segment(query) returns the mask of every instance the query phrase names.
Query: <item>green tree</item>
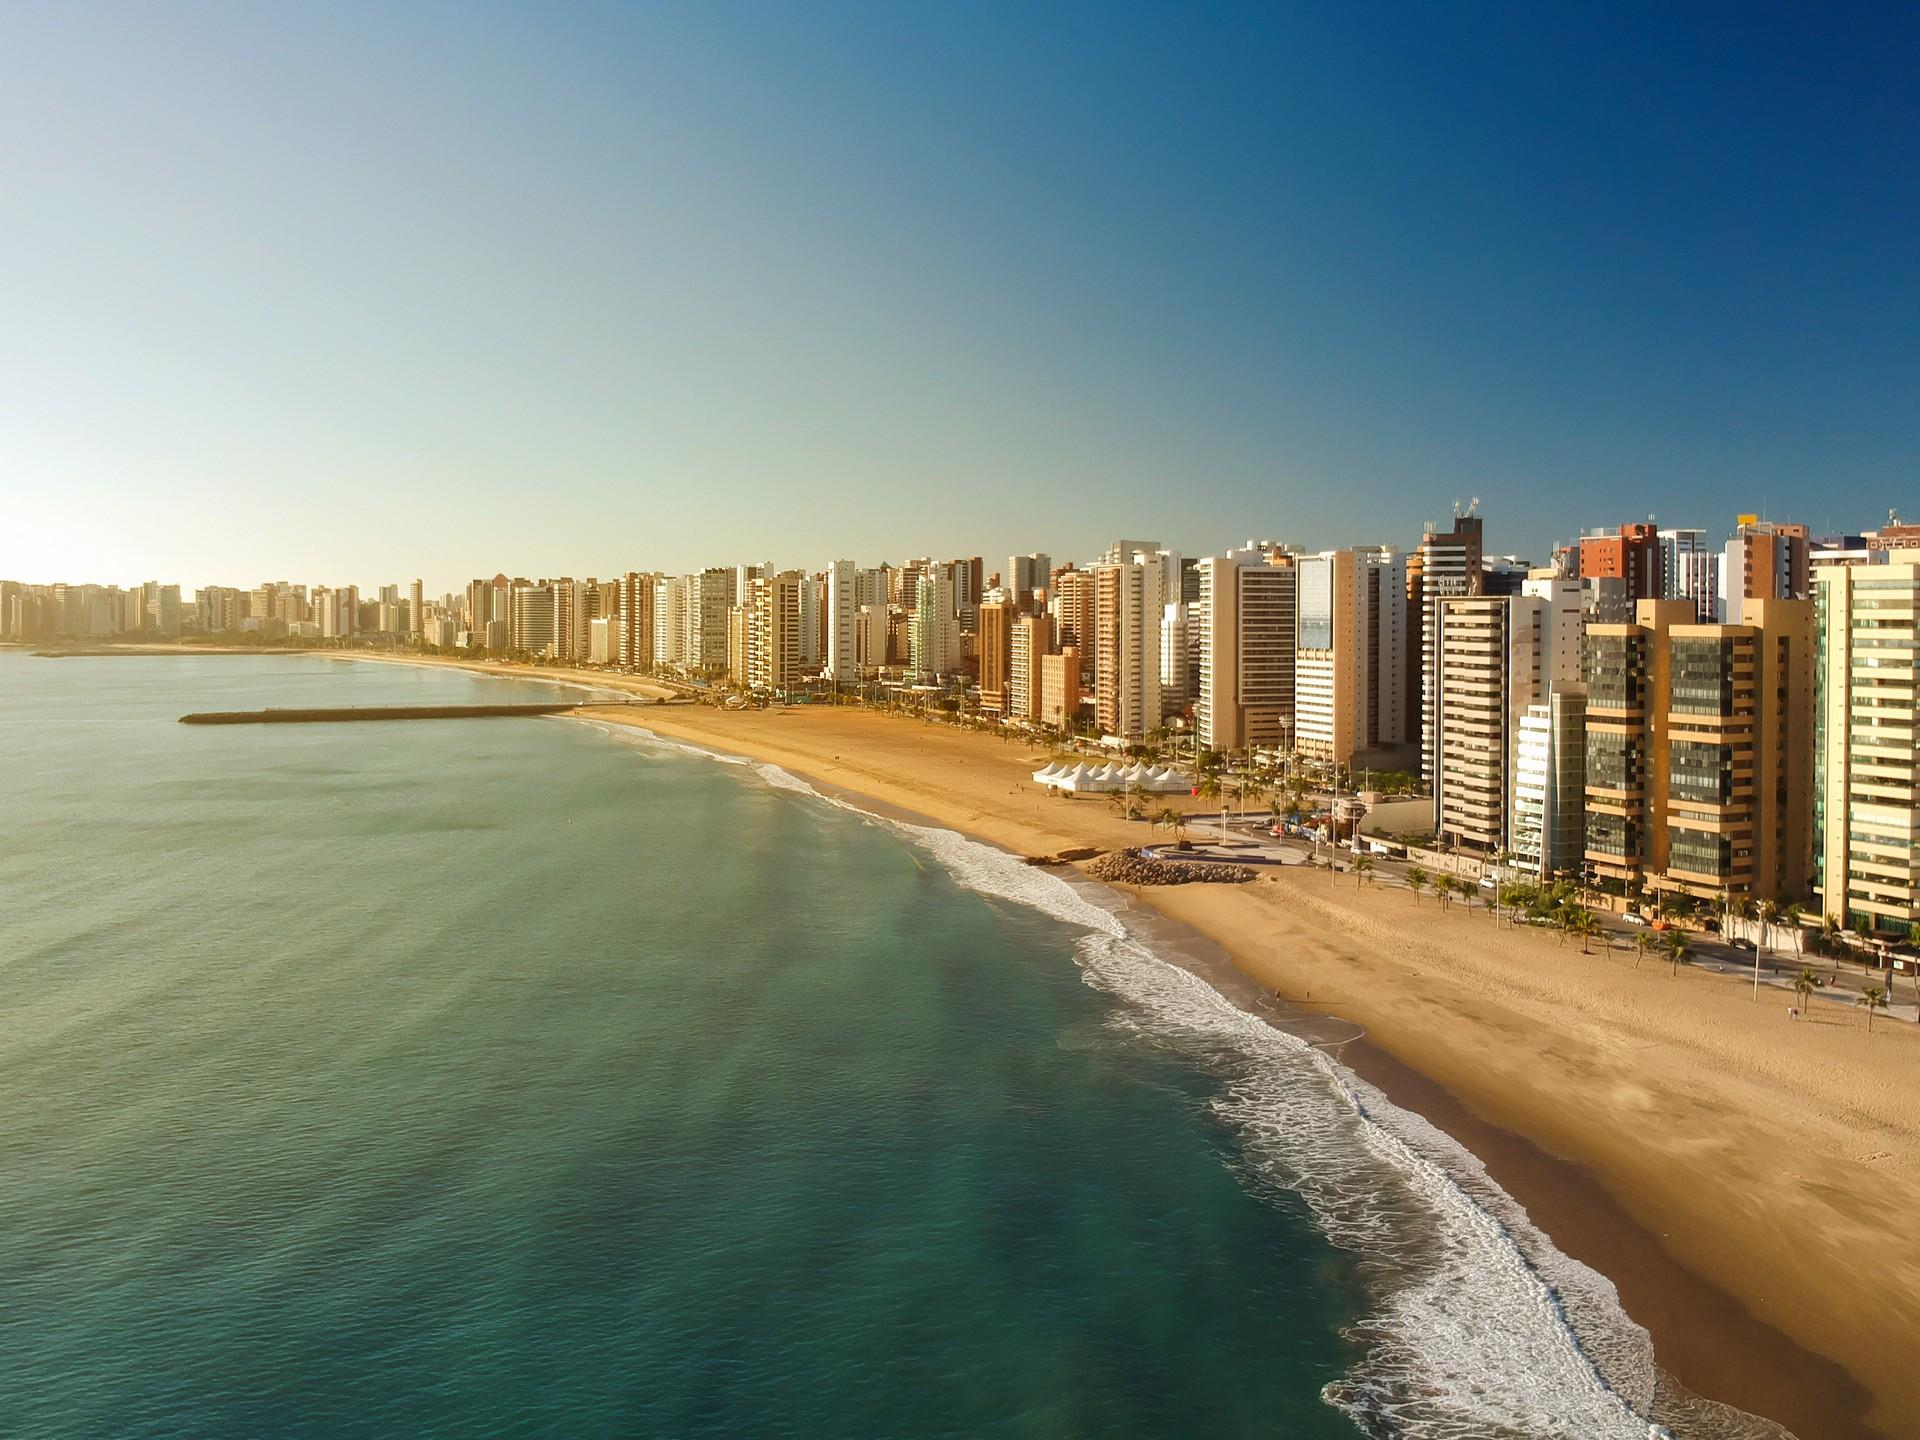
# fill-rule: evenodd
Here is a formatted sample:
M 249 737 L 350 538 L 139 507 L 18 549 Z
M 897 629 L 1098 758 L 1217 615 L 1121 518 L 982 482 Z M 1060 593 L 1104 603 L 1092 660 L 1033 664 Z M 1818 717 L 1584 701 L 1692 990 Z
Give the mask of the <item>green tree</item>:
M 1823 917 L 1820 926 L 1820 933 L 1822 940 L 1833 960 L 1832 977 L 1834 981 L 1838 979 L 1840 958 L 1846 948 L 1843 936 L 1844 927 L 1839 917 L 1829 913 Z
M 1648 930 L 1643 928 L 1635 932 L 1636 952 L 1635 969 L 1651 953 L 1658 947 L 1659 942 L 1654 934 Z
M 1672 974 L 1677 977 L 1677 971 L 1680 964 L 1689 961 L 1692 955 L 1692 948 L 1685 934 L 1677 929 L 1668 931 L 1666 935 L 1665 944 L 1672 967 Z
M 1581 954 L 1589 954 L 1589 940 L 1600 931 L 1599 922 L 1592 912 L 1584 907 L 1575 905 L 1568 912 L 1566 922 L 1567 933 L 1578 936 L 1581 942 Z
M 1803 1012 L 1808 1008 L 1811 996 L 1820 985 L 1820 981 L 1815 971 L 1810 968 L 1802 968 L 1794 979 L 1793 987 Z
M 1874 1010 L 1884 1008 L 1888 1004 L 1886 991 L 1878 986 L 1868 986 L 1855 1001 L 1856 1006 L 1866 1007 L 1867 1013 L 1867 1029 L 1870 1034 Z
M 1363 854 L 1355 858 L 1353 867 L 1356 877 L 1357 888 L 1366 884 L 1371 878 L 1374 867 L 1374 863 L 1371 857 Z
M 1421 866 L 1415 865 L 1410 867 L 1406 873 L 1405 879 L 1407 887 L 1413 894 L 1417 904 L 1421 893 L 1426 887 L 1430 878 L 1428 872 Z

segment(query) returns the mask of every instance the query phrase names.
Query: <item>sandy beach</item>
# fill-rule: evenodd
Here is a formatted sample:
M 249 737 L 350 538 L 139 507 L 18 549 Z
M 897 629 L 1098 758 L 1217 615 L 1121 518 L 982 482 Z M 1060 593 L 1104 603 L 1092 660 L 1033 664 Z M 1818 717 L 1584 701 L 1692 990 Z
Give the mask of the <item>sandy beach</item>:
M 1829 1006 L 1793 1023 L 1776 991 L 1755 1002 L 1738 982 L 1616 952 L 1587 955 L 1544 934 L 1495 926 L 1488 915 L 1318 872 L 1286 870 L 1248 885 L 1139 889 L 1137 898 L 1221 943 L 1244 971 L 1291 1002 L 1363 1025 L 1369 1046 L 1348 1057 L 1361 1071 L 1466 1141 L 1562 1248 L 1613 1278 L 1631 1315 L 1653 1333 L 1661 1363 L 1688 1388 L 1787 1424 L 1799 1437 L 1920 1434 L 1920 1378 L 1901 1353 L 1920 1328 L 1920 1243 L 1912 1217 L 1920 1189 L 1920 1099 L 1912 1083 L 1920 1058 L 1917 1027 L 1880 1021 L 1869 1037 L 1860 1014 Z M 1029 780 L 1043 754 L 1031 746 L 873 712 L 831 708 L 730 712 L 708 707 L 661 706 L 582 713 L 781 765 L 825 790 L 874 798 L 1023 854 L 1144 843 L 1160 833 L 1119 819 L 1104 801 L 1053 798 Z

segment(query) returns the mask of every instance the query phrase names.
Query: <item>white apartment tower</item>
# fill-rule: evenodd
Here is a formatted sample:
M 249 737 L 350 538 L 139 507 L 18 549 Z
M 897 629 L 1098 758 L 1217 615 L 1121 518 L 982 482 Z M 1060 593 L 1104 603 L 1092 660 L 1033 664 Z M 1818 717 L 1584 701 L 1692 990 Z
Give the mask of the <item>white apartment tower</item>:
M 1095 678 L 1096 718 L 1104 733 L 1134 739 L 1160 726 L 1163 716 L 1160 645 L 1166 590 L 1166 566 L 1156 550 L 1136 550 L 1128 560 L 1104 561 L 1093 568 L 1095 599 Z
M 1920 715 L 1920 556 L 1872 566 L 1819 566 L 1814 568 L 1815 700 L 1813 793 L 1814 887 L 1822 913 L 1837 916 L 1853 930 L 1901 939 L 1920 918 Z
M 844 684 L 857 679 L 860 672 L 857 631 L 860 617 L 859 572 L 853 560 L 835 560 L 826 568 L 825 622 L 826 636 L 825 651 L 822 657 L 822 674 L 837 684 Z
M 952 566 L 945 564 L 931 565 L 920 574 L 916 588 L 915 603 L 909 629 L 910 669 L 921 682 L 934 681 L 959 669 L 961 657 L 960 623 L 956 613 Z
M 688 593 L 684 577 L 663 576 L 654 586 L 652 632 L 652 659 L 656 668 L 684 668 L 686 664 L 685 643 Z
M 1363 751 L 1406 743 L 1406 557 L 1388 548 L 1322 552 L 1297 559 L 1294 677 L 1294 744 L 1303 754 L 1347 766 Z
M 1660 529 L 1657 534 L 1661 557 L 1661 599 L 1687 599 L 1693 602 L 1700 623 L 1714 623 L 1719 617 L 1719 592 L 1720 552 L 1709 547 L 1705 529 Z
M 1579 581 L 1545 574 L 1525 580 L 1521 596 L 1442 596 L 1437 607 L 1434 804 L 1441 842 L 1482 855 L 1515 850 L 1514 801 L 1518 793 L 1529 805 L 1529 845 L 1536 865 L 1543 842 L 1566 858 L 1584 847 L 1568 848 L 1584 827 L 1584 688 L 1582 684 L 1583 627 Z M 1578 695 L 1579 742 L 1571 736 L 1575 707 L 1564 701 L 1556 710 L 1555 695 Z M 1577 777 L 1570 773 L 1577 751 L 1580 767 Z M 1536 809 L 1554 801 L 1552 813 Z
M 1275 564 L 1259 551 L 1241 550 L 1197 562 L 1199 598 L 1187 606 L 1189 642 L 1200 676 L 1194 699 L 1194 720 L 1200 743 L 1208 749 L 1231 750 L 1253 745 L 1275 745 L 1290 739 L 1295 717 L 1296 614 L 1298 574 L 1291 556 L 1275 551 Z

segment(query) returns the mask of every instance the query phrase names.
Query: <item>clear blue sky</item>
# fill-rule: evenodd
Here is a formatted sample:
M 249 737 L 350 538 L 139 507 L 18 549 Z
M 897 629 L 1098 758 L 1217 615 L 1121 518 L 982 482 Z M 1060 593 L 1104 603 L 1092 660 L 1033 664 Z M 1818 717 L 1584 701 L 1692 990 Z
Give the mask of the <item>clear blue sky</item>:
M 768 558 L 786 565 L 1036 548 L 1083 557 L 1114 535 L 1156 535 L 1195 554 L 1252 533 L 1316 544 L 1412 541 L 1457 498 L 1482 497 L 1490 547 L 1535 555 L 1580 527 L 1645 517 L 1724 530 L 1739 509 L 1855 529 L 1903 503 L 1920 515 L 1920 12 L 1901 6 L 1355 4 L 1297 6 L 699 5 L 16 5 L 0 10 L 0 574 L 34 580 L 426 580 L 437 591 L 476 573 L 579 574 Z

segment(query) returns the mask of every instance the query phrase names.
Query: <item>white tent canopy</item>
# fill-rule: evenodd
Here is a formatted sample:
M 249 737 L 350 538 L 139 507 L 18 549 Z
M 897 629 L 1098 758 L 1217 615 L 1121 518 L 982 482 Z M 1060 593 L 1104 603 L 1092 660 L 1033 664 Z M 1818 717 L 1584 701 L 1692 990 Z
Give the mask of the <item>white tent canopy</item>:
M 1169 767 L 1157 770 L 1138 762 L 1130 767 L 1115 762 L 1093 768 L 1085 763 L 1071 764 L 1062 762 L 1050 764 L 1032 774 L 1034 781 L 1044 786 L 1074 793 L 1106 793 L 1128 791 L 1151 794 L 1188 793 L 1192 787 L 1188 778 Z

